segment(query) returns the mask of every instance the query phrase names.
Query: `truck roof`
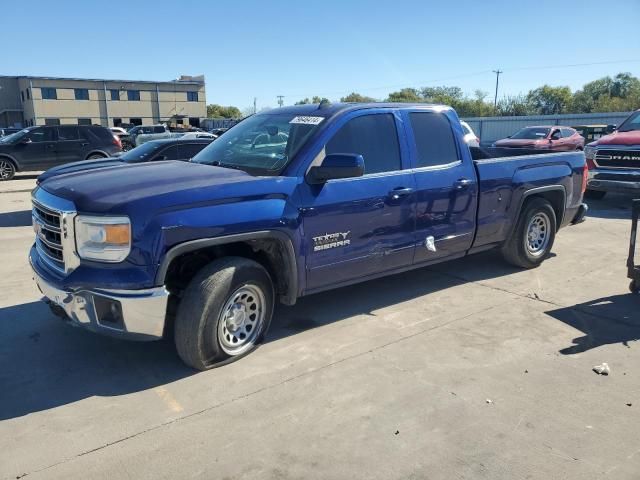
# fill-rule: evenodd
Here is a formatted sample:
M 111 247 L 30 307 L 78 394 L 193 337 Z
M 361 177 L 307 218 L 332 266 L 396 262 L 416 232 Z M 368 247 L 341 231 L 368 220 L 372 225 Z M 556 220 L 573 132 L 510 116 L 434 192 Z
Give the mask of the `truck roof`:
M 305 115 L 311 116 L 315 115 L 330 116 L 346 111 L 376 108 L 428 108 L 451 109 L 451 107 L 443 105 L 424 103 L 387 103 L 383 102 L 361 103 L 339 103 L 317 104 L 309 104 L 289 106 L 272 109 L 262 113 L 281 113 Z

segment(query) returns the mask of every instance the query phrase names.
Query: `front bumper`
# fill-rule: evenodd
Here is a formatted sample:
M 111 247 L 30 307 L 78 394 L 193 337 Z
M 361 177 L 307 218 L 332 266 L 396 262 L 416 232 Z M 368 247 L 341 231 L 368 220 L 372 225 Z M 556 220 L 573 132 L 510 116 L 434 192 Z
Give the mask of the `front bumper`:
M 620 169 L 606 169 L 598 168 L 589 171 L 589 176 L 587 186 L 588 190 L 623 193 L 640 193 L 640 171 L 636 170 Z
M 30 256 L 30 262 L 36 284 L 54 311 L 63 313 L 72 324 L 99 333 L 135 340 L 156 340 L 162 338 L 164 330 L 168 298 L 168 293 L 164 287 L 160 287 L 142 290 L 117 290 L 87 289 L 67 290 L 55 285 L 50 281 L 45 279 L 34 264 L 34 260 Z

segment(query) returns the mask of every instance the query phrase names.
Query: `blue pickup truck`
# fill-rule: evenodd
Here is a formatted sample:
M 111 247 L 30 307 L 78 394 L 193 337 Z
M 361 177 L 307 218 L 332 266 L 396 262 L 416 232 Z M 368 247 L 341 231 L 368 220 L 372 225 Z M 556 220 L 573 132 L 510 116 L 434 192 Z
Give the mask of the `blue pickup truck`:
M 298 297 L 456 258 L 494 248 L 500 249 L 508 262 L 523 268 L 537 267 L 549 254 L 558 228 L 581 221 L 587 208 L 582 202 L 588 174 L 582 152 L 492 158 L 491 150 L 470 149 L 463 141 L 464 134 L 455 111 L 445 106 L 398 104 L 323 104 L 281 108 L 251 116 L 225 133 L 187 163 L 173 161 L 114 165 L 56 175 L 44 180 L 32 193 L 35 240 L 29 256 L 35 280 L 54 313 L 90 330 L 140 340 L 154 340 L 172 334 L 180 357 L 195 369 L 205 369 L 238 359 L 253 350 L 266 335 L 276 300 L 292 306 Z

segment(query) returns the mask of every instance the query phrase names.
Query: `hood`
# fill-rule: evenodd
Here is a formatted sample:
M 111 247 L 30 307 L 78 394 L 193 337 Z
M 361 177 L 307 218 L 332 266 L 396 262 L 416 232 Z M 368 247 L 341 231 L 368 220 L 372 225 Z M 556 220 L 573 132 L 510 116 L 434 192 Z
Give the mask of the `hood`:
M 37 177 L 37 183 L 40 183 L 54 176 L 81 171 L 92 170 L 94 169 L 118 165 L 124 162 L 117 158 L 108 158 L 104 159 L 87 160 L 69 163 L 49 169 Z
M 111 214 L 129 214 L 134 211 L 149 210 L 177 209 L 183 205 L 208 204 L 258 199 L 262 197 L 289 196 L 297 183 L 298 178 L 288 177 L 254 177 L 243 171 L 192 163 L 176 161 L 164 161 L 133 164 L 122 163 L 113 167 L 77 171 L 52 177 L 42 183 L 40 187 L 52 194 L 72 201 L 80 213 Z
M 522 148 L 533 147 L 542 143 L 547 142 L 547 140 L 520 139 L 505 138 L 495 142 L 496 147 L 507 147 Z
M 636 130 L 625 132 L 617 131 L 611 134 L 602 137 L 596 141 L 589 144 L 589 146 L 610 145 L 640 145 L 640 130 Z

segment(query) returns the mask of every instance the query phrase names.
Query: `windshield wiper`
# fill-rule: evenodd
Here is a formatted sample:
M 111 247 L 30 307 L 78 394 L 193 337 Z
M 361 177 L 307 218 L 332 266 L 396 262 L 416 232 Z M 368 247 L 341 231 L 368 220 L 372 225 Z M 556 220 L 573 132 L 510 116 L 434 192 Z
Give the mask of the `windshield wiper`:
M 239 166 L 231 164 L 227 164 L 219 161 L 215 161 L 211 163 L 208 165 L 214 166 L 231 169 L 239 170 L 243 170 L 243 168 Z

